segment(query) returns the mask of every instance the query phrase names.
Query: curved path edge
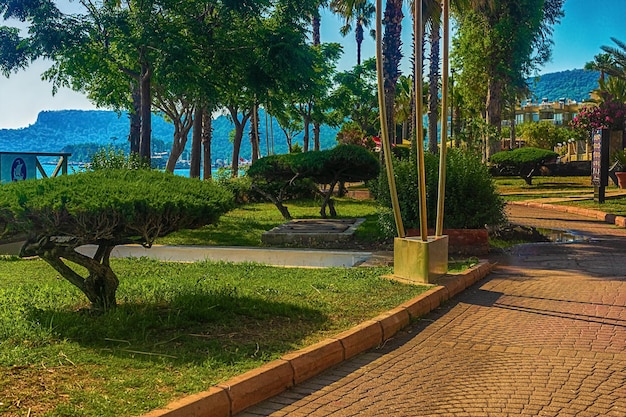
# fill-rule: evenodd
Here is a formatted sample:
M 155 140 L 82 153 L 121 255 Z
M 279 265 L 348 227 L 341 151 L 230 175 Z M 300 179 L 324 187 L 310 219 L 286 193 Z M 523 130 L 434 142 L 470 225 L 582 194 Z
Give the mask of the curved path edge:
M 574 206 L 543 203 L 536 201 L 511 201 L 506 204 L 553 210 L 570 213 L 592 218 L 621 227 L 626 227 L 626 217 L 608 213 L 594 209 L 587 209 L 582 207 Z
M 447 274 L 440 279 L 437 285 L 416 297 L 392 309 L 343 332 L 310 346 L 287 354 L 276 360 L 211 387 L 205 391 L 178 399 L 161 408 L 143 415 L 143 417 L 229 417 L 278 394 L 317 375 L 323 371 L 367 350 L 377 347 L 392 337 L 412 320 L 423 316 L 472 285 L 486 277 L 497 265 L 486 260 L 460 274 Z

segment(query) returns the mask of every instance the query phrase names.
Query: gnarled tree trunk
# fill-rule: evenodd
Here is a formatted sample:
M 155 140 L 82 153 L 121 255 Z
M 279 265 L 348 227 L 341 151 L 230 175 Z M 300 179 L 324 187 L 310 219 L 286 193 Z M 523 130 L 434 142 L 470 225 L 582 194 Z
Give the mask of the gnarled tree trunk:
M 104 312 L 117 307 L 116 292 L 119 285 L 119 280 L 111 268 L 109 262 L 110 255 L 115 245 L 109 245 L 105 244 L 99 245 L 93 258 L 78 252 L 74 249 L 79 245 L 76 239 L 66 238 L 58 239 L 54 237 L 44 236 L 32 240 L 26 243 L 20 256 L 38 256 L 50 265 L 62 276 L 81 291 L 90 300 L 92 309 Z M 72 262 L 83 267 L 87 270 L 87 276 L 83 277 L 68 265 L 64 260 Z

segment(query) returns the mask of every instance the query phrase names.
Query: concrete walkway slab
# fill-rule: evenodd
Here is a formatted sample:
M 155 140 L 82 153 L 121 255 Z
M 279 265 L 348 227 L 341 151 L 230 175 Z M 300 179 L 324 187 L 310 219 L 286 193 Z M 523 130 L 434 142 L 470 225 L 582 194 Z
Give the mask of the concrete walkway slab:
M 373 257 L 371 252 L 329 250 L 297 249 L 256 248 L 250 247 L 174 246 L 154 245 L 150 248 L 145 248 L 139 245 L 121 245 L 115 247 L 111 254 L 113 258 L 144 257 L 169 261 L 191 262 L 207 260 L 214 261 L 237 262 L 250 262 L 261 263 L 274 266 L 303 267 L 353 267 Z M 97 247 L 92 245 L 80 247 L 79 251 L 92 257 Z

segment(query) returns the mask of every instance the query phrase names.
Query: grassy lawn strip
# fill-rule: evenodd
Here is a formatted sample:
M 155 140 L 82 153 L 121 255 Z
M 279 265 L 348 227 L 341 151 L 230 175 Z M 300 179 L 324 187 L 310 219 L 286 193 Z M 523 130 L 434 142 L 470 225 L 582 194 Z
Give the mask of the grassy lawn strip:
M 615 198 L 607 197 L 604 204 L 600 204 L 591 199 L 582 200 L 567 202 L 559 202 L 555 204 L 568 205 L 572 205 L 589 209 L 592 209 L 620 216 L 626 216 L 626 198 Z
M 276 207 L 270 203 L 250 203 L 235 209 L 222 216 L 216 224 L 193 230 L 184 230 L 173 233 L 158 240 L 158 244 L 179 245 L 247 246 L 262 246 L 261 237 L 262 233 L 286 222 Z M 365 222 L 360 226 L 355 235 L 356 239 L 366 242 L 376 241 L 381 237 L 377 225 L 377 203 L 372 200 L 356 200 L 348 198 L 334 198 L 339 218 L 366 218 Z M 303 200 L 301 201 L 290 201 L 286 204 L 294 219 L 320 218 L 320 202 L 316 200 Z
M 117 310 L 104 315 L 93 315 L 84 309 L 88 304 L 83 296 L 41 260 L 0 259 L 0 414 L 4 416 L 135 416 L 164 405 L 175 398 L 206 389 L 210 386 L 339 332 L 400 304 L 424 291 L 425 287 L 405 285 L 382 278 L 392 268 L 285 269 L 254 264 L 200 263 L 184 264 L 141 259 L 112 260 L 112 264 L 120 279 Z
M 522 179 L 507 177 L 496 178 L 496 184 L 499 190 L 507 201 L 520 201 L 532 199 L 543 199 L 565 197 L 587 196 L 587 198 L 575 198 L 569 201 L 552 201 L 551 204 L 569 205 L 593 209 L 621 216 L 626 216 L 626 198 L 618 196 L 607 196 L 604 204 L 599 204 L 593 200 L 593 188 L 590 177 L 533 177 L 534 185 L 530 186 L 526 185 Z M 617 186 L 611 185 L 606 188 L 607 193 L 617 190 Z
M 534 194 L 554 197 L 560 194 L 583 193 L 593 193 L 593 188 L 590 177 L 586 176 L 580 177 L 563 177 L 541 176 L 533 177 L 533 185 L 526 185 L 523 179 L 515 177 L 498 177 L 494 179 L 498 190 L 503 195 L 532 195 Z

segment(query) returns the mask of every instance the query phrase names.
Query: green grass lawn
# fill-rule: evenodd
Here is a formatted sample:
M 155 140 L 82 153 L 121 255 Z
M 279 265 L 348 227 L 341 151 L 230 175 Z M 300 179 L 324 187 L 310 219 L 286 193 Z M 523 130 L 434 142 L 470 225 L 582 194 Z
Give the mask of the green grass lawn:
M 605 203 L 601 204 L 594 201 L 593 196 L 594 189 L 589 176 L 584 177 L 534 177 L 532 186 L 526 185 L 522 179 L 507 177 L 496 178 L 495 180 L 498 191 L 502 194 L 506 201 L 520 201 L 532 199 L 552 199 L 560 197 L 577 197 L 569 201 L 555 201 L 551 204 L 574 205 L 598 210 L 617 215 L 626 215 L 626 197 L 618 196 L 607 196 Z M 612 184 L 605 188 L 607 193 L 620 190 Z
M 117 309 L 103 315 L 92 314 L 83 295 L 55 273 L 53 269 L 39 259 L 23 260 L 0 258 L 0 414 L 4 416 L 135 416 L 164 405 L 175 398 L 201 390 L 292 351 L 328 337 L 400 304 L 424 291 L 426 287 L 405 285 L 380 277 L 391 272 L 391 268 L 286 269 L 255 264 L 199 263 L 184 264 L 141 259 L 112 260 L 112 265 L 120 279 Z
M 185 230 L 173 233 L 158 240 L 158 244 L 183 245 L 245 246 L 262 246 L 261 237 L 262 233 L 286 222 L 276 207 L 270 203 L 252 203 L 237 208 L 222 216 L 216 224 L 193 230 Z M 357 200 L 346 198 L 335 198 L 335 205 L 339 218 L 367 218 L 355 234 L 356 244 L 366 244 L 380 241 L 382 237 L 377 225 L 377 205 L 375 201 L 369 200 Z M 320 202 L 315 200 L 289 201 L 286 205 L 294 219 L 320 218 Z
M 496 177 L 495 182 L 498 190 L 503 196 L 518 195 L 528 197 L 535 195 L 538 196 L 548 196 L 552 197 L 559 194 L 584 193 L 593 192 L 590 177 L 556 177 L 540 176 L 538 177 L 533 177 L 533 185 L 527 185 L 523 179 L 516 177 Z

